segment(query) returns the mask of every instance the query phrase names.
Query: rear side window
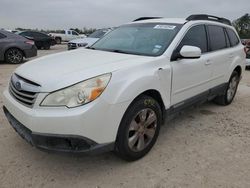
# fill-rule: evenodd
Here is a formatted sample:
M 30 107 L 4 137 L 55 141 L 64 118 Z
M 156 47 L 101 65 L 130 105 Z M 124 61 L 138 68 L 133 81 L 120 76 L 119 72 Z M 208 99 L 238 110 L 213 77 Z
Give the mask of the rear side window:
M 211 51 L 214 51 L 222 49 L 227 48 L 225 33 L 223 28 L 219 26 L 215 26 L 209 25 L 208 28 L 210 41 L 210 45 Z
M 239 40 L 237 36 L 233 30 L 227 28 L 226 30 L 228 34 L 231 45 L 231 46 L 235 46 L 238 45 L 240 41 Z
M 204 25 L 199 25 L 192 27 L 186 34 L 182 40 L 178 48 L 178 50 L 182 50 L 181 49 L 184 45 L 195 46 L 200 48 L 202 52 L 203 53 L 208 51 L 207 46 L 207 37 L 205 27 Z
M 0 34 L 0 39 L 2 39 L 6 37 L 6 36 L 1 33 Z
M 74 35 L 79 35 L 74 31 L 72 31 L 73 36 Z

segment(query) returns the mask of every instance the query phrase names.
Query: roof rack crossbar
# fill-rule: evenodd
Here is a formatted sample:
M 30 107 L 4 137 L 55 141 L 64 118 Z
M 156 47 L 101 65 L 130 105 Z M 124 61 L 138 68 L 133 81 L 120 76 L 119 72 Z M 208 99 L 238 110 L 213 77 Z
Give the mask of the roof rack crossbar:
M 231 26 L 232 25 L 231 21 L 225 18 L 215 16 L 211 15 L 201 14 L 197 14 L 195 15 L 191 15 L 185 19 L 189 21 L 194 20 L 205 20 L 214 21 L 226 24 Z
M 161 17 L 141 17 L 139 18 L 138 18 L 134 20 L 133 21 L 133 22 L 145 20 L 156 19 L 163 18 Z

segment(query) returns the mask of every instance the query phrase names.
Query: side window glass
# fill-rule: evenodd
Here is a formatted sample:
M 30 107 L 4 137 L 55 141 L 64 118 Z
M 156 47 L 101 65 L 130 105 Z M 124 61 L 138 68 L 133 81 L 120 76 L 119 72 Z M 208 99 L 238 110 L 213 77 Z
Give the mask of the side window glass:
M 67 34 L 70 35 L 71 35 L 71 31 L 67 31 Z
M 235 46 L 239 44 L 240 41 L 239 40 L 237 36 L 234 31 L 230 29 L 226 29 L 228 34 L 231 45 L 231 46 Z
M 204 53 L 208 51 L 207 46 L 207 37 L 205 27 L 204 25 L 198 25 L 193 27 L 186 33 L 186 34 L 182 40 L 178 48 L 178 50 L 182 50 L 181 49 L 184 45 L 195 46 L 200 48 L 203 54 Z
M 79 35 L 74 31 L 72 31 L 73 36 L 74 35 Z
M 226 31 L 226 29 L 224 29 L 226 40 L 226 44 L 229 49 L 230 45 L 231 47 L 230 42 L 228 35 Z
M 6 36 L 0 33 L 0 39 L 2 39 L 6 37 Z
M 226 39 L 225 35 L 224 30 L 222 27 L 218 26 L 209 25 L 208 28 L 210 41 L 210 45 L 211 51 L 214 51 L 222 49 L 227 48 Z

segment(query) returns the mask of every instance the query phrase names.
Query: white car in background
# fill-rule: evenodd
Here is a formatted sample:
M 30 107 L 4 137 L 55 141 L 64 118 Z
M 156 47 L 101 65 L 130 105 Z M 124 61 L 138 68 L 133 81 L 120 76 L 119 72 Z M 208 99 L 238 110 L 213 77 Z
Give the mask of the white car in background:
M 70 50 L 77 49 L 77 48 L 90 46 L 100 39 L 102 37 L 114 29 L 112 28 L 108 28 L 106 29 L 100 29 L 94 32 L 87 37 L 85 38 L 76 39 L 72 40 L 69 42 L 68 43 L 68 50 Z
M 70 30 L 64 30 L 59 33 L 49 33 L 50 36 L 54 38 L 57 44 L 61 44 L 61 42 L 67 42 L 74 39 L 81 38 L 85 38 L 86 36 L 87 35 L 77 33 L 76 31 Z

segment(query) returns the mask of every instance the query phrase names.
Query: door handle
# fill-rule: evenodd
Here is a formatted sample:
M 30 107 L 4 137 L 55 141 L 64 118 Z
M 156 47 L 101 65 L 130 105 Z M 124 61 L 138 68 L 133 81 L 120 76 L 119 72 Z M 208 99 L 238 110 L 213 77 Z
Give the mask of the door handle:
M 233 58 L 234 56 L 234 54 L 229 54 L 229 58 Z
M 211 65 L 211 61 L 209 60 L 208 59 L 205 63 L 205 65 Z

